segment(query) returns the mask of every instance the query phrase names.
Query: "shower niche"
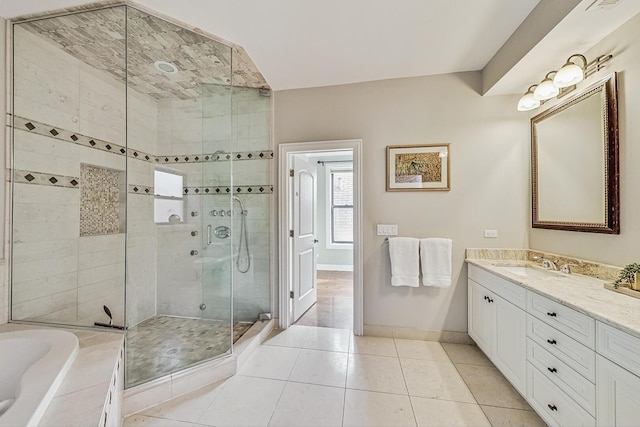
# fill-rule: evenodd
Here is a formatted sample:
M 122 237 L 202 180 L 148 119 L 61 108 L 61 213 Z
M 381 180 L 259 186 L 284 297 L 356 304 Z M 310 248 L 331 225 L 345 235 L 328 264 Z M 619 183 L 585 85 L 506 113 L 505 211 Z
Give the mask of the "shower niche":
M 233 342 L 264 312 L 270 312 L 270 215 L 273 193 L 271 178 L 273 154 L 270 136 L 271 101 L 266 82 L 243 49 L 160 18 L 128 4 L 12 21 L 12 165 L 11 320 L 93 328 L 96 323 L 126 326 L 125 380 L 128 388 L 232 352 Z M 227 238 L 220 238 L 219 230 L 227 230 Z

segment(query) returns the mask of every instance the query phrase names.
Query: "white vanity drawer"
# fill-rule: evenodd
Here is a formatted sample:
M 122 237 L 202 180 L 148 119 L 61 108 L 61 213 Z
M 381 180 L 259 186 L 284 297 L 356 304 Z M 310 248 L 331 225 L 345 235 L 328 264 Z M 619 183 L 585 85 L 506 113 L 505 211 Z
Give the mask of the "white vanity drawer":
M 527 305 L 527 312 L 533 315 L 581 343 L 592 349 L 595 349 L 595 320 L 592 318 L 533 292 L 528 292 Z
M 528 380 L 527 393 L 527 398 L 530 404 L 543 419 L 551 426 L 572 426 L 591 427 L 596 425 L 595 419 L 586 411 L 559 388 L 548 379 L 539 370 L 529 363 L 527 367 Z
M 527 358 L 528 362 L 537 368 L 550 380 L 592 415 L 595 416 L 596 396 L 595 385 L 570 367 L 570 366 L 530 339 L 527 339 Z
M 640 339 L 602 323 L 597 321 L 597 341 L 596 346 L 597 352 L 607 358 L 640 377 Z
M 504 279 L 473 265 L 468 265 L 468 277 L 472 279 L 497 295 L 518 307 L 525 310 L 526 304 L 526 289 L 510 281 Z
M 533 341 L 567 364 L 590 381 L 595 383 L 595 352 L 576 341 L 563 333 L 532 316 L 527 314 L 527 336 Z

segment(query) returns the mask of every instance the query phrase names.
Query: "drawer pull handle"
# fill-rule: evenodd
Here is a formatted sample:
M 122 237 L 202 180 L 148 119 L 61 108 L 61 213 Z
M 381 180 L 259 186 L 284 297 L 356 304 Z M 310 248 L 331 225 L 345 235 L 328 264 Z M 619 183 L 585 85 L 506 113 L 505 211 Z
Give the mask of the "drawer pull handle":
M 548 368 L 550 367 L 547 368 L 549 372 L 553 373 L 557 373 L 557 369 L 555 368 Z
M 556 406 L 554 405 L 548 404 L 549 409 L 553 411 L 557 411 L 558 410 Z
M 495 301 L 493 300 L 494 299 L 488 298 L 488 302 L 491 303 L 493 303 Z
M 557 343 L 555 339 L 554 340 L 550 340 L 548 339 L 547 341 L 549 344 L 556 345 Z
M 547 315 L 551 317 L 555 317 L 558 315 L 554 312 L 547 312 Z

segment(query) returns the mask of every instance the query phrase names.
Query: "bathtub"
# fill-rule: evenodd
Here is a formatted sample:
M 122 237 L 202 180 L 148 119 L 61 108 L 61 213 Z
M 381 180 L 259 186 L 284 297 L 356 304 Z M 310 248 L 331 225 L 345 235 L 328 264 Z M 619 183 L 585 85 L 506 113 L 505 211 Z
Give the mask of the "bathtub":
M 0 427 L 27 426 L 37 426 L 78 353 L 78 338 L 68 331 L 41 329 L 43 330 L 28 330 L 0 333 Z

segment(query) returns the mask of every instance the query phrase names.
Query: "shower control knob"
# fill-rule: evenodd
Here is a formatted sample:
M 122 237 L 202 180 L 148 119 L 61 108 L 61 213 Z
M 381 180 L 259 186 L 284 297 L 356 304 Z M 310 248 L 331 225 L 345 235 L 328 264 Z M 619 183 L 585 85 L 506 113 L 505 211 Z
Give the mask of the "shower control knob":
M 202 303 L 201 305 L 200 303 L 199 309 L 202 311 L 206 310 L 206 306 L 207 308 L 206 304 Z
M 191 236 L 196 237 L 194 236 L 198 236 L 198 231 L 194 231 L 196 230 L 192 231 L 191 232 Z
M 198 255 L 198 251 L 196 250 L 192 250 L 190 253 L 191 256 L 196 256 Z
M 228 210 L 227 213 L 228 216 L 231 216 L 232 215 L 232 211 L 230 210 Z
M 196 217 L 200 214 L 196 211 L 192 211 L 191 214 L 192 217 Z
M 217 210 L 213 210 L 208 213 L 212 216 L 218 216 L 218 212 Z
M 226 216 L 226 211 L 222 210 L 221 209 L 219 213 L 222 217 Z

